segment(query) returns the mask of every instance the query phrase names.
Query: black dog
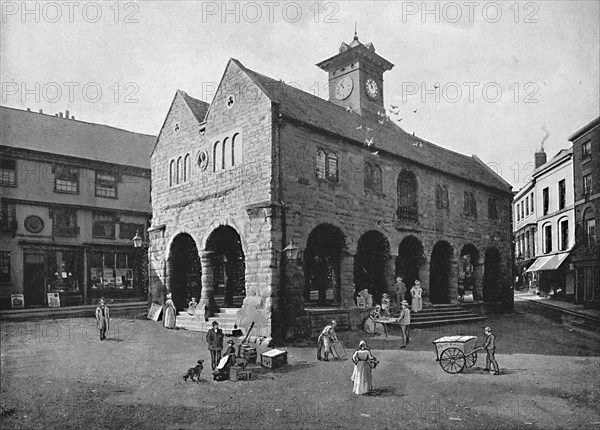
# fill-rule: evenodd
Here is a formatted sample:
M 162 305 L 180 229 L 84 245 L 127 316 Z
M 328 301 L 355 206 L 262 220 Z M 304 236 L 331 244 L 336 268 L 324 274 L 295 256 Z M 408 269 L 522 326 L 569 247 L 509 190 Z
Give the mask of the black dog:
M 187 381 L 189 377 L 193 381 L 199 381 L 201 372 L 202 372 L 203 368 L 203 364 L 204 360 L 198 360 L 197 363 L 198 363 L 195 367 L 189 368 L 187 372 L 183 377 L 184 381 Z

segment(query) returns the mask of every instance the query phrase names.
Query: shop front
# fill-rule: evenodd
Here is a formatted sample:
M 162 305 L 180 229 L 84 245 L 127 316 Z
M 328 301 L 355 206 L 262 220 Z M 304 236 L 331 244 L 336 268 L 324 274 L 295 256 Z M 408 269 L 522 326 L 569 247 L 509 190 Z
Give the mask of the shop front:
M 87 303 L 97 303 L 100 298 L 104 298 L 108 302 L 120 302 L 146 300 L 147 292 L 147 287 L 144 282 L 145 254 L 142 249 L 109 248 L 100 248 L 96 247 L 88 249 L 88 286 Z

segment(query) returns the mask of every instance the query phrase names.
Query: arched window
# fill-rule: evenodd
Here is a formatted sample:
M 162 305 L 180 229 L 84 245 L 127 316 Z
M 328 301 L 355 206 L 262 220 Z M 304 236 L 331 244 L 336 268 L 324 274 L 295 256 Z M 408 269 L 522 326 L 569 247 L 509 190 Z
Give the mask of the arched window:
M 317 178 L 322 179 L 326 179 L 326 155 L 324 151 L 320 149 L 318 150 L 317 163 L 316 170 L 317 174 Z
M 417 180 L 415 174 L 410 171 L 405 170 L 400 173 L 397 182 L 397 197 L 398 201 L 397 216 L 399 220 L 417 222 L 418 220 L 418 194 Z
M 242 139 L 241 134 L 237 133 L 233 136 L 232 141 L 232 166 L 236 166 L 234 165 L 239 164 L 242 162 L 242 150 L 243 148 L 242 143 Z
M 442 207 L 445 208 L 449 208 L 449 195 L 448 188 L 447 186 L 443 186 L 442 189 Z
M 330 181 L 334 182 L 338 182 L 338 159 L 336 154 L 332 152 L 328 154 L 327 159 L 327 179 Z
M 548 253 L 552 252 L 552 225 L 548 223 L 549 224 L 545 224 L 542 230 L 543 234 L 544 253 Z
M 443 208 L 442 197 L 442 188 L 439 184 L 437 185 L 436 186 L 435 194 L 436 204 L 437 208 Z
M 213 155 L 213 172 L 217 172 L 221 170 L 223 153 L 221 144 L 219 141 L 214 144 Z
M 183 182 L 183 158 L 181 157 L 179 157 L 177 161 L 177 184 L 179 184 Z
M 223 169 L 228 169 L 232 167 L 233 163 L 233 154 L 232 150 L 231 139 L 227 137 L 223 141 Z
M 169 167 L 169 185 L 170 187 L 176 184 L 176 177 L 175 160 L 171 160 Z
M 558 241 L 559 251 L 563 251 L 567 249 L 569 244 L 569 231 L 568 218 L 564 217 L 566 218 L 561 218 L 558 222 L 557 226 L 557 230 L 559 235 Z
M 382 192 L 382 173 L 381 169 L 377 166 L 373 166 L 372 173 L 372 178 L 373 190 L 380 193 Z
M 189 176 L 191 172 L 191 166 L 190 155 L 188 154 L 187 153 L 184 159 L 184 171 L 183 180 L 184 182 L 188 182 L 189 180 Z

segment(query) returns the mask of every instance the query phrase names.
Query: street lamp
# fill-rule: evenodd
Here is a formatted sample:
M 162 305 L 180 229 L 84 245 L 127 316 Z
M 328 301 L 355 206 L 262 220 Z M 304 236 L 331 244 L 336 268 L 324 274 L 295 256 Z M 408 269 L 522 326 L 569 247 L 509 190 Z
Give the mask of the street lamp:
M 293 243 L 293 240 L 290 240 L 290 243 L 281 251 L 286 254 L 286 258 L 289 260 L 297 260 L 300 252 L 300 248 Z
M 142 246 L 143 238 L 139 236 L 139 230 L 136 230 L 136 234 L 133 238 L 132 240 L 135 248 L 141 248 Z

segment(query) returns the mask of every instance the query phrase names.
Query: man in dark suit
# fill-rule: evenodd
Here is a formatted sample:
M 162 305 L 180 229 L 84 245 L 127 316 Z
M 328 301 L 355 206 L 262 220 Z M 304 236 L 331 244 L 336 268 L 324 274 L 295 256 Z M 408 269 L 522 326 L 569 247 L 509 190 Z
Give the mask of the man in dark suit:
M 213 321 L 211 330 L 209 330 L 206 336 L 206 339 L 211 356 L 211 362 L 212 370 L 214 371 L 218 364 L 221 358 L 221 353 L 223 346 L 223 340 L 224 336 L 222 330 L 218 328 L 218 321 Z

